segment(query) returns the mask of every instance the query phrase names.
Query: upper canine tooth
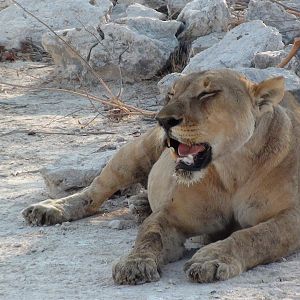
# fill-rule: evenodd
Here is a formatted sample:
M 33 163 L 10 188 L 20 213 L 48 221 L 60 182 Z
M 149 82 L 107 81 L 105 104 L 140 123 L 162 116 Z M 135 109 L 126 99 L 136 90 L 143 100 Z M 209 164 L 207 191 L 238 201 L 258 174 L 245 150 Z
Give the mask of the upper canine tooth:
M 171 138 L 167 137 L 167 144 L 170 149 L 170 139 Z M 173 147 L 173 149 L 174 149 L 174 148 Z
M 176 160 L 178 157 L 176 153 L 174 148 L 172 147 L 168 148 L 170 149 L 170 153 L 172 158 L 176 161 Z

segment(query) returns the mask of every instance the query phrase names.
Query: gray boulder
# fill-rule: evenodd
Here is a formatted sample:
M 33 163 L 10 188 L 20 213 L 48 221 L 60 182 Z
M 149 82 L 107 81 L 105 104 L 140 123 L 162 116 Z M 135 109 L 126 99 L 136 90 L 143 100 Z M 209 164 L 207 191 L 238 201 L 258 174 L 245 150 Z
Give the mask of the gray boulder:
M 173 18 L 178 16 L 187 3 L 191 2 L 193 0 L 168 0 L 167 2 L 168 12 L 171 17 L 173 17 Z
M 178 45 L 178 41 L 175 35 L 182 23 L 174 20 L 170 21 L 163 21 L 156 19 L 142 17 L 137 18 L 126 18 L 115 21 L 119 23 L 111 23 L 100 26 L 105 38 L 97 46 L 92 49 L 90 59 L 91 66 L 104 78 L 109 79 L 114 79 L 119 78 L 119 67 L 121 71 L 123 79 L 128 82 L 139 81 L 145 79 L 149 79 L 155 76 L 163 67 L 166 63 L 170 55 Z
M 166 1 L 162 0 L 118 0 L 117 3 L 121 5 L 129 5 L 136 4 L 136 3 L 144 5 L 154 9 L 157 9 L 161 7 L 166 6 Z
M 300 36 L 300 20 L 294 15 L 287 12 L 284 8 L 277 4 L 270 1 L 260 0 L 251 0 L 249 4 L 248 9 L 246 15 L 246 20 L 262 20 L 266 25 L 276 27 L 282 35 L 284 43 L 288 43 L 292 42 L 295 37 Z
M 276 68 L 272 67 L 272 68 L 263 69 L 247 68 L 238 68 L 235 70 L 243 74 L 249 79 L 256 83 L 258 83 L 264 80 L 272 77 L 283 76 L 285 79 L 285 88 L 289 91 L 298 90 L 300 86 L 300 78 L 292 71 L 281 68 Z
M 264 69 L 265 68 L 271 67 L 275 67 L 286 57 L 290 51 L 292 47 L 292 45 L 288 45 L 288 46 L 281 50 L 275 51 L 269 51 L 259 52 L 255 54 L 254 59 L 254 64 L 256 68 Z M 298 76 L 300 72 L 300 61 L 298 56 L 296 54 L 284 68 L 290 70 L 294 71 Z
M 216 44 L 221 40 L 222 40 L 226 33 L 224 32 L 214 32 L 208 35 L 202 36 L 193 41 L 191 49 L 191 52 L 192 56 L 196 55 L 196 54 L 209 48 Z
M 229 31 L 221 41 L 208 49 L 201 52 L 193 57 L 183 71 L 184 74 L 212 69 L 246 67 L 251 67 L 255 53 L 263 51 L 274 50 L 281 50 L 283 46 L 281 35 L 276 28 L 266 26 L 262 21 L 255 21 L 244 23 L 234 28 L 233 30 Z
M 99 155 L 91 157 L 76 155 L 61 158 L 60 160 L 53 165 L 45 168 L 40 171 L 42 175 L 46 185 L 48 189 L 49 195 L 54 198 L 64 196 L 68 194 L 72 191 L 88 186 L 93 180 L 101 171 L 107 163 L 110 158 L 114 153 L 114 151 L 108 151 L 100 153 Z
M 213 32 L 219 32 L 226 31 L 230 20 L 230 12 L 225 0 L 195 0 L 188 3 L 181 12 L 176 20 L 186 23 L 186 27 L 184 32 L 184 36 L 189 38 L 194 39 L 201 36 L 207 35 Z
M 300 79 L 293 71 L 280 68 L 275 68 L 273 67 L 264 69 L 248 68 L 239 67 L 234 69 L 232 69 L 242 74 L 250 80 L 256 83 L 258 83 L 264 80 L 272 77 L 281 76 L 285 77 L 285 86 L 286 90 L 291 91 L 299 90 L 300 84 Z M 161 97 L 165 97 L 167 93 L 174 83 L 178 80 L 186 74 L 177 73 L 173 73 L 167 75 L 158 82 L 158 86 L 161 96 Z
M 18 1 L 27 9 L 32 12 L 54 30 L 82 27 L 81 22 L 87 26 L 90 25 L 97 26 L 98 24 L 107 20 L 109 13 L 112 7 L 112 3 L 108 0 L 96 0 L 92 1 L 86 0 L 46 0 L 42 1 L 22 0 Z M 11 5 L 0 12 L 0 45 L 8 49 L 15 48 L 19 48 L 22 42 L 28 39 L 35 44 L 41 45 L 42 35 L 49 30 L 48 29 L 32 17 L 28 15 L 21 9 L 15 5 Z
M 184 76 L 184 74 L 178 73 L 172 73 L 165 76 L 159 81 L 157 85 L 161 96 L 164 98 L 167 94 L 169 90 L 175 82 L 183 76 Z
M 129 6 L 128 7 L 126 11 L 127 17 L 147 17 L 154 18 L 162 20 L 164 20 L 166 19 L 166 15 L 146 6 L 137 3 Z
M 166 63 L 170 55 L 177 46 L 178 41 L 175 35 L 182 23 L 175 21 L 163 21 L 156 19 L 145 17 L 139 17 L 135 18 L 125 18 L 116 20 L 114 23 L 109 23 L 102 25 L 100 31 L 90 26 L 80 29 L 63 30 L 56 33 L 75 48 L 77 52 L 87 60 L 93 68 L 103 79 L 110 80 L 115 80 L 120 78 L 120 71 L 121 69 L 123 81 L 132 82 L 152 78 Z M 82 74 L 86 79 L 91 80 L 82 61 L 67 47 L 56 37 L 48 33 L 43 36 L 43 46 L 51 55 L 55 63 L 59 66 L 63 67 L 64 73 L 69 75 L 76 74 Z
M 279 50 L 275 51 L 265 51 L 256 53 L 254 57 L 254 64 L 255 68 L 264 69 L 270 67 L 274 67 L 278 65 L 287 54 L 285 50 Z
M 68 76 L 72 75 L 81 74 L 85 67 L 83 61 L 68 47 L 60 40 L 56 36 L 51 33 L 45 33 L 42 38 L 42 44 L 44 48 L 51 56 L 55 64 L 63 69 L 63 73 Z M 93 47 L 98 44 L 101 39 L 101 37 L 95 28 L 91 26 L 87 26 L 86 29 L 80 28 L 76 28 L 65 30 L 56 31 L 57 34 L 65 41 L 71 45 L 76 51 L 80 55 L 87 60 L 89 60 L 89 55 L 92 48 Z

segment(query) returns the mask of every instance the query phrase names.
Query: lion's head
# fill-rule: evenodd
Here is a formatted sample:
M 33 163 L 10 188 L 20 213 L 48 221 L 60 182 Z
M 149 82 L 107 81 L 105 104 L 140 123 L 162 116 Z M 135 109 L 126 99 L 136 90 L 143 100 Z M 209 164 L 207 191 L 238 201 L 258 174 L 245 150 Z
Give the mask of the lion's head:
M 166 132 L 166 144 L 170 149 L 176 162 L 175 173 L 178 179 L 189 184 L 200 179 L 203 175 L 206 167 L 211 163 L 242 148 L 253 136 L 258 123 L 266 113 L 272 112 L 274 107 L 280 102 L 284 95 L 284 80 L 282 76 L 263 81 L 259 84 L 255 84 L 236 72 L 224 69 L 191 74 L 183 77 L 176 82 L 170 90 L 167 96 L 167 103 L 157 115 L 157 120 Z

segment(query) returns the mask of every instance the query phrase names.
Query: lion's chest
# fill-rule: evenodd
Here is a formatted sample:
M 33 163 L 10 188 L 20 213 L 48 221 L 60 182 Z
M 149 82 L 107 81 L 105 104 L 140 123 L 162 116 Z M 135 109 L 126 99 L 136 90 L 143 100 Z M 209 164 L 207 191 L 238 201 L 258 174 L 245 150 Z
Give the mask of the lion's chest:
M 174 162 L 169 157 L 169 151 L 165 150 L 158 161 L 154 165 L 149 175 L 148 180 L 148 196 L 150 205 L 153 212 L 155 212 L 159 210 L 170 202 L 173 194 L 176 188 L 176 181 L 173 175 L 174 166 Z
M 188 186 L 182 184 L 178 184 L 174 176 L 174 161 L 170 158 L 169 153 L 165 151 L 153 167 L 149 175 L 148 184 L 148 195 L 151 208 L 154 213 L 165 207 L 179 226 L 179 223 L 187 232 L 194 233 L 217 232 L 224 229 L 231 220 L 232 212 L 229 198 L 225 195 L 221 194 L 218 187 L 205 180 L 202 182 Z

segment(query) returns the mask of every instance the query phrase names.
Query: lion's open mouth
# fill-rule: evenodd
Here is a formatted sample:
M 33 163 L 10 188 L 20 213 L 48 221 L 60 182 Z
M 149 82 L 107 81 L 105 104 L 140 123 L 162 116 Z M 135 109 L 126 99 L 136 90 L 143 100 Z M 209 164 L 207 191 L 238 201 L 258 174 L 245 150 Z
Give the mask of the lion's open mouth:
M 204 168 L 211 162 L 212 158 L 212 151 L 211 146 L 207 143 L 203 143 L 190 145 L 184 144 L 172 138 L 167 138 L 167 145 L 171 150 L 176 161 L 176 170 L 182 169 L 189 171 L 198 171 Z

